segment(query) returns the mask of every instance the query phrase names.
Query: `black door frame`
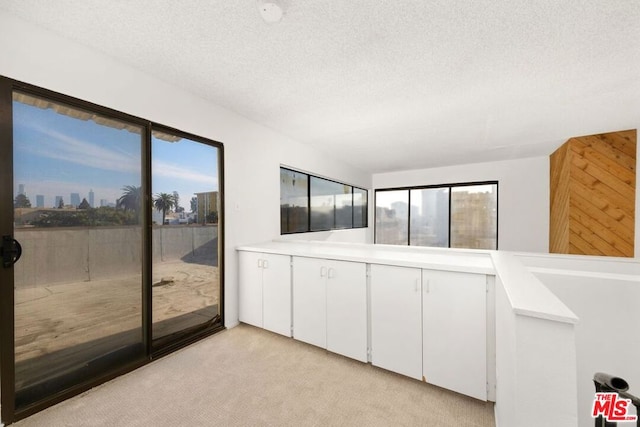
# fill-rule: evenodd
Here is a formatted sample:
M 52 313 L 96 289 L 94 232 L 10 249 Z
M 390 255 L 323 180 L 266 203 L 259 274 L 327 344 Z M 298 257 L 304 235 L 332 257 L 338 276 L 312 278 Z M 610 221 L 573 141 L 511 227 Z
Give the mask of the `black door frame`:
M 163 356 L 203 338 L 224 329 L 224 195 L 224 147 L 222 143 L 194 135 L 85 101 L 1 76 L 0 77 L 0 234 L 13 236 L 14 229 L 13 192 L 13 118 L 12 97 L 15 90 L 74 106 L 142 126 L 144 130 L 142 145 L 142 186 L 144 197 L 142 234 L 143 238 L 142 273 L 142 322 L 146 355 L 122 365 L 112 366 L 103 374 L 92 377 L 30 405 L 16 409 L 15 376 L 14 269 L 0 267 L 0 385 L 1 423 L 10 424 L 146 364 L 159 357 Z M 220 201 L 218 239 L 218 262 L 220 286 L 220 316 L 216 322 L 194 327 L 156 343 L 152 342 L 152 289 L 151 278 L 152 260 L 151 152 L 151 134 L 153 129 L 159 129 L 218 148 L 218 172 Z

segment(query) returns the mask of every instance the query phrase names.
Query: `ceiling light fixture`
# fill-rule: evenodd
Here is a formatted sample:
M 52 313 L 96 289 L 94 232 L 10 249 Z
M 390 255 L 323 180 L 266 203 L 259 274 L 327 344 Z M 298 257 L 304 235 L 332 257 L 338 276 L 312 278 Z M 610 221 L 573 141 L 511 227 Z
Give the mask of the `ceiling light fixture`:
M 273 23 L 278 22 L 282 19 L 283 15 L 283 10 L 280 4 L 276 1 L 272 1 L 258 0 L 258 8 L 263 20 L 268 23 Z

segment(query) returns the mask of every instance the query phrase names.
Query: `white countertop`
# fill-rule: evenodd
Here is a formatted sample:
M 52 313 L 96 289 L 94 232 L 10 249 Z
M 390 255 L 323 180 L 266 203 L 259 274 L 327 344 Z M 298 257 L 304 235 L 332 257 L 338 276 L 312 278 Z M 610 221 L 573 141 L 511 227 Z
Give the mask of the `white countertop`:
M 495 271 L 491 258 L 490 251 L 478 251 L 382 245 L 329 242 L 301 241 L 270 241 L 262 243 L 238 247 L 237 250 L 297 256 L 379 264 L 440 270 L 464 272 L 494 275 Z
M 505 252 L 494 252 L 492 257 L 498 275 L 513 309 L 516 314 L 559 322 L 574 324 L 578 323 L 578 317 L 531 272 L 514 254 Z

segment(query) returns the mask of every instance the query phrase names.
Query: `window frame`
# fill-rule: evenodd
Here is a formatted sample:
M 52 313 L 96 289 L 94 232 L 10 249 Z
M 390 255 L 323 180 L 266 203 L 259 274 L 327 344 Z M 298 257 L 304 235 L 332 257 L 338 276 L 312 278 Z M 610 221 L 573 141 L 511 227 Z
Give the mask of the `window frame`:
M 407 242 L 406 246 L 411 246 L 411 190 L 436 189 L 448 189 L 448 245 L 446 248 L 434 246 L 412 246 L 419 247 L 439 248 L 446 249 L 452 249 L 451 244 L 451 227 L 452 229 L 451 218 L 452 198 L 451 196 L 453 188 L 487 185 L 496 185 L 496 244 L 494 249 L 484 249 L 487 250 L 498 250 L 499 246 L 499 180 L 492 180 L 490 181 L 479 181 L 455 183 L 399 187 L 394 187 L 374 189 L 374 217 L 373 221 L 374 227 L 373 238 L 374 244 L 385 244 L 377 242 L 377 198 L 378 192 L 397 191 L 408 191 L 407 236 Z M 470 250 L 475 248 L 466 248 Z M 453 248 L 456 249 L 463 249 L 461 248 Z
M 369 227 L 368 215 L 369 211 L 369 192 L 367 189 L 357 186 L 306 172 L 286 166 L 280 165 L 280 173 L 284 170 L 307 176 L 307 229 L 302 231 L 284 231 L 282 228 L 282 204 L 280 212 L 280 235 L 289 235 L 305 233 L 324 232 L 329 231 L 340 230 L 361 229 Z M 344 186 L 351 187 L 351 227 L 335 227 L 335 204 L 334 207 L 334 227 L 325 229 L 312 229 L 311 214 L 312 216 L 311 193 L 311 186 L 312 178 L 329 182 Z M 361 190 L 366 195 L 365 202 L 365 207 L 366 215 L 364 215 L 364 225 L 354 227 L 356 210 L 354 204 L 354 199 L 355 189 Z

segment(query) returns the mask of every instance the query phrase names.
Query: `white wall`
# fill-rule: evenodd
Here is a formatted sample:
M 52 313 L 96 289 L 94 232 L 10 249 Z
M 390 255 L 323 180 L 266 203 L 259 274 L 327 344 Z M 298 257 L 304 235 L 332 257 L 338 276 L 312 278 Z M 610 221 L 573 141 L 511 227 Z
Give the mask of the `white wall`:
M 501 251 L 491 253 L 496 271 L 496 420 L 497 427 L 514 426 L 578 426 L 578 412 L 576 382 L 576 341 L 575 324 L 579 319 L 525 267 L 520 260 L 506 252 Z
M 373 174 L 373 189 L 398 187 L 446 184 L 479 181 L 499 181 L 498 202 L 499 207 L 498 218 L 498 248 L 502 250 L 539 252 L 548 253 L 549 215 L 549 161 L 547 156 L 531 158 L 426 169 Z
M 280 237 L 279 185 L 279 165 L 284 164 L 365 188 L 371 188 L 371 176 L 343 162 L 312 149 L 201 98 L 116 61 L 105 55 L 31 24 L 0 10 L 0 75 L 8 77 L 88 101 L 211 139 L 222 142 L 225 150 L 225 199 L 226 203 L 225 250 L 225 296 L 226 324 L 233 327 L 238 321 L 237 257 L 234 247 Z M 347 234 L 360 242 L 362 234 Z
M 538 278 L 579 317 L 580 321 L 575 327 L 576 339 L 578 410 L 579 426 L 592 424 L 590 413 L 595 393 L 593 375 L 598 371 L 625 378 L 630 386 L 630 393 L 640 397 L 640 371 L 637 364 L 640 359 L 640 336 L 637 332 L 637 328 L 640 323 L 640 311 L 637 306 L 640 299 L 640 281 L 637 275 L 625 277 L 621 274 L 599 275 L 593 278 L 591 273 L 581 274 L 574 272 L 543 272 L 535 273 Z
M 635 330 L 640 321 L 640 312 L 637 308 L 637 304 L 640 299 L 640 263 L 635 259 L 607 257 L 591 257 L 564 255 L 547 255 L 519 254 L 515 257 L 549 290 L 580 319 L 575 326 L 577 400 L 579 426 L 593 424 L 590 413 L 595 391 L 592 379 L 595 372 L 602 372 L 621 377 L 629 382 L 631 394 L 640 395 L 640 372 L 637 367 L 637 362 L 640 358 L 640 338 Z

